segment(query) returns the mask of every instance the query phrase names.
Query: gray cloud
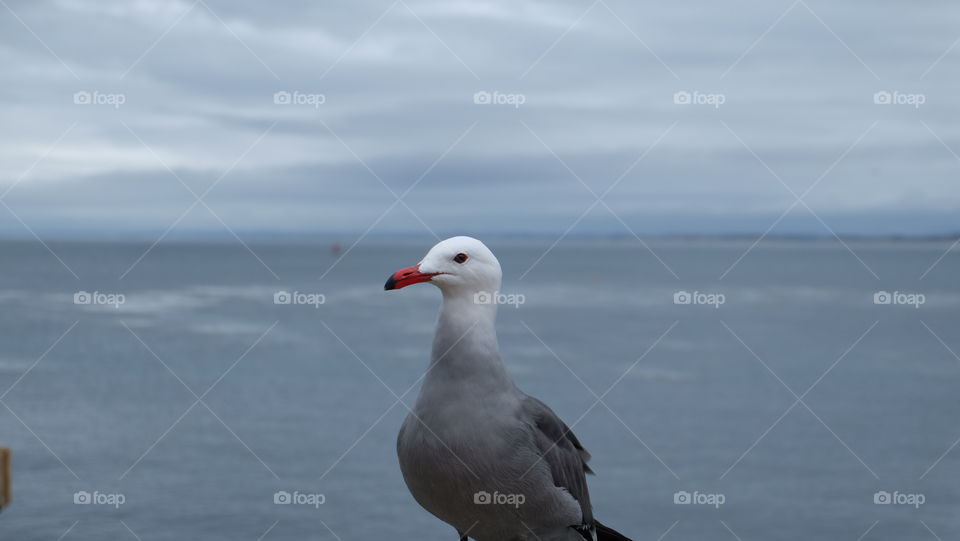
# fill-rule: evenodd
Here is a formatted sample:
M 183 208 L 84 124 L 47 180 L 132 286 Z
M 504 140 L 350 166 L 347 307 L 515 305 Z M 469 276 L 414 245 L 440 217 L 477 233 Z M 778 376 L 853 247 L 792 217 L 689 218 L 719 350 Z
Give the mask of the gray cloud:
M 649 152 L 611 191 L 606 202 L 629 227 L 640 233 L 757 232 L 765 230 L 799 195 L 829 170 L 804 200 L 840 233 L 925 233 L 960 229 L 954 217 L 960 206 L 960 128 L 952 120 L 958 114 L 960 47 L 954 50 L 958 7 L 945 1 L 911 5 L 863 0 L 839 5 L 818 0 L 779 4 L 693 2 L 676 4 L 471 1 L 358 2 L 326 6 L 314 2 L 192 1 L 5 1 L 14 14 L 0 6 L 0 104 L 6 128 L 0 134 L 0 191 L 13 186 L 3 201 L 39 234 L 126 232 L 158 236 L 193 203 L 193 197 L 168 167 L 197 193 L 228 172 L 206 198 L 209 205 L 232 229 L 249 232 L 364 232 L 403 191 L 430 169 L 404 200 L 411 210 L 397 204 L 374 228 L 375 233 L 436 230 L 563 232 L 605 190 L 645 152 Z M 220 232 L 223 225 L 199 205 L 175 228 L 179 234 Z M 596 206 L 573 232 L 623 232 L 625 227 L 602 206 Z M 802 205 L 781 224 L 783 232 L 827 233 Z M 923 95 L 922 106 L 874 104 L 875 92 Z M 473 103 L 476 92 L 522 95 L 521 106 Z M 324 96 L 322 105 L 275 104 L 276 92 Z M 723 95 L 721 106 L 674 103 L 677 91 L 694 96 Z M 74 103 L 75 92 L 88 92 L 94 101 L 122 95 L 120 106 Z M 0 224 L 11 236 L 27 233 L 15 218 L 0 207 Z

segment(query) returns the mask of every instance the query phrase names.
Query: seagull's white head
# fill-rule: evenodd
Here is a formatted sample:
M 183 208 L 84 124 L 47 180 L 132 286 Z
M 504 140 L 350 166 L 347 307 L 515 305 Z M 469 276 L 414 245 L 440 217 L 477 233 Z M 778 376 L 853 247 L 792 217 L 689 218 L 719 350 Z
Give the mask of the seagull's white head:
M 418 264 L 395 272 L 387 281 L 384 290 L 399 289 L 416 283 L 425 282 L 433 283 L 446 293 L 461 293 L 494 292 L 499 290 L 502 274 L 500 264 L 492 252 L 479 240 L 464 235 L 444 240 L 435 245 Z

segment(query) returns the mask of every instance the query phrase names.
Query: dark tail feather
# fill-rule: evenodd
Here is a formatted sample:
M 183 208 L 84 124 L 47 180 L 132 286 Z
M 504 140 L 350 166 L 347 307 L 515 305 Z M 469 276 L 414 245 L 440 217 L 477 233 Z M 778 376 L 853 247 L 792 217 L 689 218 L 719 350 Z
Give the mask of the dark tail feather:
M 595 523 L 597 537 L 597 541 L 633 541 L 616 531 L 598 522 Z

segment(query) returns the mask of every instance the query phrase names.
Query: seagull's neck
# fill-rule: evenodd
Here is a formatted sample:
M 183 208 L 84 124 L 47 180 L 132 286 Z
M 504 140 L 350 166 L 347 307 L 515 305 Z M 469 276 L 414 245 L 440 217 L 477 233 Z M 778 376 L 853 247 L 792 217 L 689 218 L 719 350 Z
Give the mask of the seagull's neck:
M 501 359 L 495 329 L 496 303 L 482 304 L 476 302 L 472 294 L 459 291 L 444 294 L 435 335 L 429 371 L 425 379 L 425 384 L 468 386 L 478 391 L 512 388 L 512 384 Z

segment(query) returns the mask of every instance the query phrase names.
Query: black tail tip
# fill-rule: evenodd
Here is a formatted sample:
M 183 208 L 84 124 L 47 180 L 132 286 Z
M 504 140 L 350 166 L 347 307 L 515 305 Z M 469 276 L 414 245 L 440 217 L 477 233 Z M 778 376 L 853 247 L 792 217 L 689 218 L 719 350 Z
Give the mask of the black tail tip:
M 616 531 L 598 522 L 595 523 L 597 537 L 597 541 L 632 541 L 632 540 Z

